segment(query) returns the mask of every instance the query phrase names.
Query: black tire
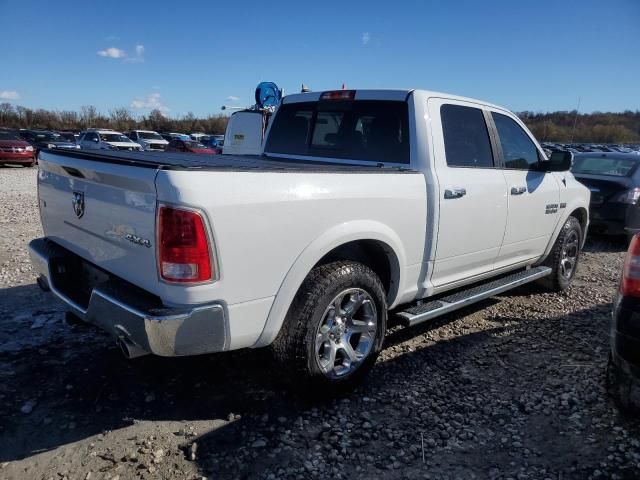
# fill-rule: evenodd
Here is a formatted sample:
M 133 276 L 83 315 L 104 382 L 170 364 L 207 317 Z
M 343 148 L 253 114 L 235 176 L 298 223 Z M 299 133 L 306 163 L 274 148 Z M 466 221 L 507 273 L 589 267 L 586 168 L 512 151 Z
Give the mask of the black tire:
M 623 412 L 632 414 L 640 412 L 640 382 L 623 370 L 613 362 L 611 356 L 609 356 L 606 378 L 607 386 L 606 384 L 608 394 L 613 400 L 618 408 Z
M 387 321 L 387 311 L 386 294 L 379 277 L 368 266 L 352 261 L 338 261 L 316 267 L 310 272 L 297 293 L 287 314 L 283 325 L 276 339 L 271 346 L 272 355 L 279 367 L 279 376 L 289 387 L 309 398 L 319 399 L 351 390 L 361 382 L 373 366 L 382 348 Z M 370 323 L 376 322 L 375 336 L 372 340 L 366 339 L 371 345 L 367 355 L 363 357 L 349 373 L 339 377 L 330 378 L 331 373 L 322 372 L 316 341 L 333 305 L 333 301 L 346 291 L 353 290 L 368 294 L 365 300 L 370 311 L 372 303 L 375 307 L 375 315 L 371 314 Z M 331 366 L 332 370 L 338 360 L 334 360 Z M 334 318 L 333 322 L 338 322 L 341 318 Z M 350 303 L 354 297 L 349 297 Z
M 583 234 L 581 225 L 577 218 L 570 216 L 564 224 L 552 249 L 548 256 L 542 264 L 551 268 L 552 270 L 551 274 L 541 279 L 540 283 L 549 290 L 557 292 L 565 290 L 569 287 L 575 275 L 579 263 Z M 573 267 L 570 272 L 563 265 L 566 261 L 565 255 L 568 245 L 573 243 L 577 239 L 575 255 L 575 260 L 573 263 Z

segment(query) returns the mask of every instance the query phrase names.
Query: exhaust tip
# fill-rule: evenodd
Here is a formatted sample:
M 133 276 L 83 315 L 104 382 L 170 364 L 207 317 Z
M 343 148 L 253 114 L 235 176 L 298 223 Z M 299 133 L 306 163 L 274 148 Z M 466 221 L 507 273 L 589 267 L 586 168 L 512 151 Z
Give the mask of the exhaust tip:
M 150 354 L 127 338 L 123 336 L 119 336 L 116 341 L 117 344 L 120 348 L 124 356 L 128 359 L 132 359 Z

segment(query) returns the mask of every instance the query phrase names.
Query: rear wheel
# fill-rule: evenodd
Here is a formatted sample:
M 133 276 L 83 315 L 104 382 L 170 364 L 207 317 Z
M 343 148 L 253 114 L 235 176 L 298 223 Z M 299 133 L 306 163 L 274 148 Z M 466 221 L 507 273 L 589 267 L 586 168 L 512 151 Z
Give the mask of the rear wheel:
M 351 389 L 361 381 L 372 367 L 381 349 L 386 329 L 387 313 L 386 295 L 378 276 L 366 266 L 352 261 L 342 261 L 316 267 L 305 279 L 290 308 L 281 331 L 271 347 L 284 381 L 297 390 L 316 397 L 329 395 Z
M 543 265 L 550 267 L 552 270 L 551 274 L 539 281 L 546 287 L 553 291 L 563 291 L 569 287 L 576 273 L 580 255 L 580 251 L 582 243 L 582 229 L 580 223 L 575 217 L 571 216 L 566 221 L 552 249 Z

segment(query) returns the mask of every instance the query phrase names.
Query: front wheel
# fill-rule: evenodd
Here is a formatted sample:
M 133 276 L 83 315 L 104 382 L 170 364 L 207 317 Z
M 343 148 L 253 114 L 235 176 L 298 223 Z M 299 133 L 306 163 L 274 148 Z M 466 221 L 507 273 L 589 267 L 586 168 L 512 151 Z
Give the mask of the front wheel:
M 387 307 L 385 291 L 378 276 L 365 265 L 350 261 L 339 261 L 317 267 L 305 279 L 288 312 L 283 326 L 271 348 L 275 359 L 280 367 L 281 377 L 294 389 L 316 397 L 334 394 L 351 389 L 361 381 L 372 367 L 382 347 L 387 324 Z
M 549 289 L 556 292 L 565 290 L 569 287 L 576 273 L 581 251 L 582 239 L 582 228 L 580 223 L 575 217 L 570 216 L 566 221 L 561 230 L 552 249 L 547 258 L 542 265 L 550 267 L 552 270 L 551 274 L 541 279 L 541 283 Z

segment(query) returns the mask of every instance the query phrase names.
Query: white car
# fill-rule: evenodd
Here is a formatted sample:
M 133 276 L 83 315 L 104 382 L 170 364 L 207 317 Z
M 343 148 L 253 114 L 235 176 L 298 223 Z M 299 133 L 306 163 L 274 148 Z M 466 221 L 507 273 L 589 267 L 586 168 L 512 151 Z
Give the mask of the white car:
M 133 130 L 127 133 L 127 137 L 141 145 L 144 150 L 149 151 L 163 151 L 167 146 L 169 142 L 163 138 L 160 134 L 154 131 L 142 130 Z
M 172 155 L 151 158 L 127 152 L 86 153 L 47 150 L 41 153 L 38 180 L 44 238 L 31 241 L 30 251 L 39 284 L 63 300 L 72 314 L 111 333 L 129 358 L 150 353 L 163 356 L 193 355 L 246 348 L 270 347 L 280 373 L 293 385 L 307 392 L 327 392 L 355 386 L 373 365 L 383 345 L 389 314 L 410 327 L 536 279 L 553 291 L 565 290 L 573 280 L 588 227 L 590 192 L 570 173 L 571 153 L 559 152 L 549 159 L 519 117 L 505 109 L 482 101 L 421 90 L 342 90 L 285 96 L 270 123 L 261 156 L 206 155 Z
M 122 133 L 109 129 L 89 129 L 81 133 L 78 143 L 82 149 L 89 150 L 115 150 L 138 151 L 144 150 L 140 144 L 133 141 L 128 137 Z

